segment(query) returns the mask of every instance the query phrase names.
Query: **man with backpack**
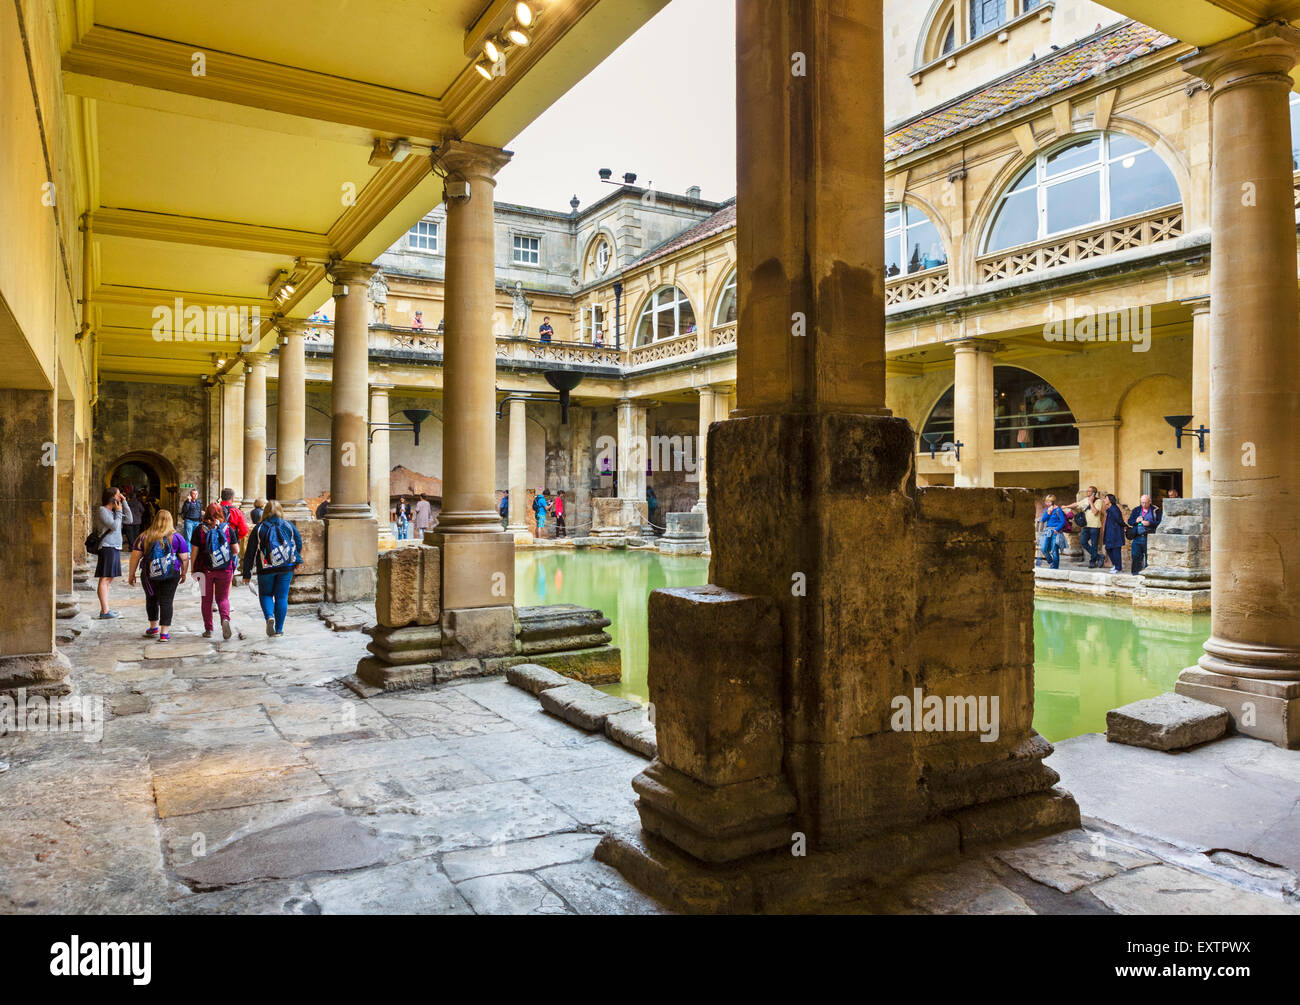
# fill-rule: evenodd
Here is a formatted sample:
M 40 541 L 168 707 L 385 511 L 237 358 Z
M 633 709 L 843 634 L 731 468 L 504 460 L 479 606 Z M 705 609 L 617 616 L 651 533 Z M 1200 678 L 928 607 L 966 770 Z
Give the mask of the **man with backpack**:
M 245 517 L 238 507 L 233 502 L 235 494 L 233 488 L 223 488 L 221 495 L 221 506 L 225 514 L 226 519 L 235 529 L 241 542 L 248 536 L 250 528 Z
M 197 489 L 191 489 L 187 497 L 181 505 L 181 516 L 184 527 L 184 534 L 187 540 L 192 540 L 196 527 L 204 520 L 204 508 L 198 497 Z
M 266 634 L 271 637 L 282 636 L 288 605 L 288 595 L 295 569 L 302 564 L 303 543 L 297 528 L 283 518 L 282 508 L 277 500 L 270 500 L 265 506 L 262 519 L 248 540 L 242 563 L 242 579 L 245 584 L 250 583 L 254 570 L 258 576 L 258 589 L 259 599 L 266 622 Z
M 229 640 L 233 634 L 230 605 L 230 589 L 238 566 L 239 540 L 237 532 L 228 521 L 221 505 L 213 502 L 204 513 L 202 522 L 196 526 L 191 536 L 191 551 L 195 573 L 201 580 L 203 588 L 201 606 L 204 627 L 203 638 L 211 638 L 213 633 L 213 600 L 219 612 L 223 638 Z

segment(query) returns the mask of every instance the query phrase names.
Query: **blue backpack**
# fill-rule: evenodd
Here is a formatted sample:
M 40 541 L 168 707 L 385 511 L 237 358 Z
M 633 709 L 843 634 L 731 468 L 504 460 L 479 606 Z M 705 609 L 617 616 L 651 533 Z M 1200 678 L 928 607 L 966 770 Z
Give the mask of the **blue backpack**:
M 165 580 L 179 577 L 181 562 L 171 547 L 172 542 L 169 538 L 166 542 L 159 540 L 152 545 L 148 569 L 149 578 L 153 580 Z
M 212 570 L 218 571 L 230 568 L 234 560 L 226 524 L 222 523 L 209 529 L 206 533 L 205 544 L 209 564 Z
M 283 521 L 259 523 L 257 530 L 262 569 L 267 570 L 291 568 L 297 564 L 297 551 L 291 527 Z

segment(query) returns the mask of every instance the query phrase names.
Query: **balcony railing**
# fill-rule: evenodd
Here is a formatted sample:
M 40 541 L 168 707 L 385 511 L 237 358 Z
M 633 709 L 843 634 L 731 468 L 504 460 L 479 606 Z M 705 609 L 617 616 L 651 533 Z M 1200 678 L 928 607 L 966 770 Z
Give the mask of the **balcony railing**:
M 949 268 L 946 264 L 942 266 L 903 276 L 891 277 L 886 280 L 886 307 L 921 300 L 947 293 L 951 284 Z
M 712 330 L 712 343 L 714 347 L 735 346 L 737 337 L 737 322 L 733 321 L 724 325 L 714 327 Z
M 647 345 L 631 349 L 627 363 L 633 367 L 648 363 L 665 361 L 693 354 L 700 348 L 700 338 L 698 329 L 682 335 L 649 343 Z
M 1176 239 L 1184 233 L 1184 221 L 1182 209 L 1174 207 L 1137 217 L 1131 217 L 1082 232 L 982 257 L 976 261 L 979 283 L 994 282 L 1102 257 L 1124 251 L 1153 245 Z

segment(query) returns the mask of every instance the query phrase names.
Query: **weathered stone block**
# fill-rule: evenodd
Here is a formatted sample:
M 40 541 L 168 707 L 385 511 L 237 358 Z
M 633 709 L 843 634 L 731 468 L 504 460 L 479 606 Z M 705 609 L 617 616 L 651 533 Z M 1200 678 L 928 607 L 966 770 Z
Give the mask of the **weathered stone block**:
M 376 596 L 376 613 L 379 624 L 388 627 L 399 628 L 414 624 L 427 625 L 436 624 L 440 618 L 441 567 L 439 549 L 424 545 L 387 551 L 379 557 Z
M 290 604 L 321 604 L 325 598 L 325 576 L 321 573 L 304 575 L 300 572 L 296 572 L 291 582 L 288 600 Z
M 371 600 L 374 596 L 375 589 L 376 571 L 374 567 L 363 567 L 359 568 L 327 568 L 325 575 L 325 589 L 327 603 L 342 604 Z
M 591 731 L 602 730 L 607 716 L 640 708 L 637 703 L 603 693 L 588 685 L 578 682 L 570 682 L 560 687 L 548 688 L 540 692 L 540 701 L 545 710 L 581 728 Z
M 657 748 L 655 728 L 645 708 L 640 707 L 606 716 L 603 732 L 613 741 L 651 760 L 656 756 Z
M 302 555 L 303 563 L 296 571 L 294 580 L 309 576 L 321 576 L 325 568 L 325 525 L 323 521 L 312 519 L 291 521 L 299 532 L 303 545 Z
M 358 678 L 367 685 L 388 691 L 431 686 L 434 682 L 434 668 L 430 663 L 396 665 L 388 663 L 374 656 L 361 658 L 358 664 L 356 672 Z
M 619 683 L 622 674 L 621 653 L 617 647 L 605 645 L 597 648 L 528 654 L 528 660 L 553 670 L 565 677 L 595 686 Z
M 648 504 L 643 500 L 616 498 L 592 498 L 593 515 L 591 533 L 595 538 L 639 536 L 643 524 L 648 524 Z
M 508 669 L 506 675 L 509 683 L 535 695 L 546 689 L 568 685 L 571 680 L 546 667 L 530 663 L 524 663 Z
M 781 703 L 782 640 L 779 614 L 775 604 L 766 598 L 742 595 L 713 586 L 653 591 L 649 599 L 649 692 L 657 713 L 659 756 L 664 764 L 709 785 L 721 785 L 781 774 L 783 738 Z
M 1166 693 L 1121 707 L 1107 712 L 1107 740 L 1114 742 L 1160 750 L 1176 750 L 1217 739 L 1226 733 L 1230 716 L 1223 708 L 1174 693 Z
M 501 657 L 514 654 L 516 647 L 514 608 L 510 606 L 445 610 L 442 617 L 443 648 L 445 659 Z
M 391 628 L 380 626 L 364 629 L 372 638 L 366 649 L 384 661 L 395 664 L 407 664 L 439 661 L 442 657 L 442 634 L 440 626 L 416 626 L 404 628 Z

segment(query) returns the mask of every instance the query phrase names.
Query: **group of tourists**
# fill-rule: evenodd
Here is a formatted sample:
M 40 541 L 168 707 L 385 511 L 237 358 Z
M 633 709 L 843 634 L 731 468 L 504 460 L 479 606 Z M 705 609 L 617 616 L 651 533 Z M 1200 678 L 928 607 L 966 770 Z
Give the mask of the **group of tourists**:
M 1132 574 L 1136 575 L 1146 567 L 1148 537 L 1157 530 L 1162 516 L 1160 508 L 1154 505 L 1150 495 L 1142 494 L 1139 505 L 1126 512 L 1112 493 L 1102 493 L 1094 486 L 1089 486 L 1076 502 L 1062 506 L 1052 494 L 1047 495 L 1036 528 L 1038 552 L 1035 562 L 1036 567 L 1046 561 L 1053 570 L 1059 568 L 1060 556 L 1069 548 L 1068 533 L 1079 533 L 1081 546 L 1088 556 L 1088 569 L 1099 569 L 1109 564 L 1112 575 L 1122 573 L 1122 553 L 1126 540 L 1130 543 Z
M 553 497 L 544 487 L 539 486 L 529 504 L 533 515 L 530 530 L 534 538 L 546 538 L 547 515 L 554 518 L 554 538 L 567 537 L 566 504 L 563 491 L 557 491 Z M 498 511 L 503 527 L 508 527 L 509 513 L 509 492 L 505 491 L 498 505 Z
M 422 541 L 425 533 L 432 526 L 432 505 L 426 497 L 420 495 L 412 507 L 405 496 L 400 496 L 397 505 L 390 515 L 397 530 L 397 540 L 417 539 Z
M 269 637 L 282 637 L 287 614 L 289 590 L 295 570 L 303 563 L 303 543 L 296 526 L 285 520 L 279 501 L 256 499 L 251 524 L 234 502 L 234 489 L 223 489 L 220 501 L 204 506 L 193 489 L 181 505 L 182 525 L 176 528 L 171 511 L 157 506 L 145 527 L 128 544 L 124 530 L 131 492 L 108 487 L 104 491 L 86 547 L 96 558 L 97 593 L 101 609 L 100 620 L 120 618 L 109 602 L 112 582 L 122 575 L 121 550 L 129 550 L 128 585 L 142 584 L 149 626 L 143 635 L 161 642 L 170 641 L 176 591 L 192 575 L 200 584 L 203 638 L 214 636 L 214 603 L 224 640 L 233 636 L 229 593 L 237 572 L 246 586 L 257 575 L 259 600 Z

